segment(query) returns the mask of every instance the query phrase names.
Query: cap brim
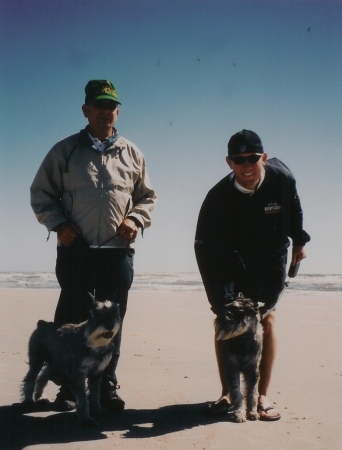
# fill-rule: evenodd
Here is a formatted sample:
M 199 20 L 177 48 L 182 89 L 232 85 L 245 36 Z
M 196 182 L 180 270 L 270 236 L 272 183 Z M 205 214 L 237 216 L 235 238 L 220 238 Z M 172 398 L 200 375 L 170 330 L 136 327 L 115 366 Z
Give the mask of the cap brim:
M 253 145 L 245 146 L 246 145 L 238 147 L 228 150 L 228 156 L 236 156 L 245 154 L 250 153 L 264 154 L 263 146 L 261 145 Z
M 110 100 L 116 102 L 116 103 L 121 105 L 121 103 L 116 99 L 111 96 L 105 95 L 101 95 L 96 97 L 92 100 L 94 101 L 95 100 Z

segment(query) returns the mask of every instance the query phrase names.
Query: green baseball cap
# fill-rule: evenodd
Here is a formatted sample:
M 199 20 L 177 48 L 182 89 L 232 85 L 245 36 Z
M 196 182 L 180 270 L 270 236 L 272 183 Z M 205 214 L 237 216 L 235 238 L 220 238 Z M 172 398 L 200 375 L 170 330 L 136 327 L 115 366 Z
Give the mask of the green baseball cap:
M 103 99 L 115 101 L 116 103 L 121 104 L 118 97 L 118 94 L 113 83 L 107 80 L 90 80 L 87 84 L 85 88 L 85 103 L 89 103 L 93 101 Z

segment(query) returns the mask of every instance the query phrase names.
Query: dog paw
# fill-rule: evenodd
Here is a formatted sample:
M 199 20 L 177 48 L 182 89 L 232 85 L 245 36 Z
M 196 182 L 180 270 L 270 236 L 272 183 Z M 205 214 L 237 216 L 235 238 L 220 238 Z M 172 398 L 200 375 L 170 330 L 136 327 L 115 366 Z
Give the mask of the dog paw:
M 234 421 L 237 423 L 242 423 L 246 422 L 246 418 L 245 417 L 242 413 L 235 413 L 233 416 Z
M 259 415 L 256 411 L 251 411 L 253 412 L 249 412 L 247 416 L 248 420 L 253 421 L 259 420 L 260 416 Z

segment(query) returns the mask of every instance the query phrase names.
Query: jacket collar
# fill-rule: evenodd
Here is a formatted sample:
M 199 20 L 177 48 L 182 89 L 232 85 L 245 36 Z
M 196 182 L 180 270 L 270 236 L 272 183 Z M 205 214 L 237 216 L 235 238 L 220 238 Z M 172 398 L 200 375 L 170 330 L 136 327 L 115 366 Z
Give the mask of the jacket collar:
M 80 131 L 79 140 L 80 144 L 94 148 L 94 144 L 89 136 L 89 126 L 85 126 L 87 127 L 85 128 Z M 123 149 L 122 140 L 117 132 L 117 131 L 114 127 L 114 134 L 108 138 L 105 140 L 107 140 L 109 144 L 107 150 L 111 148 L 117 147 L 121 149 Z

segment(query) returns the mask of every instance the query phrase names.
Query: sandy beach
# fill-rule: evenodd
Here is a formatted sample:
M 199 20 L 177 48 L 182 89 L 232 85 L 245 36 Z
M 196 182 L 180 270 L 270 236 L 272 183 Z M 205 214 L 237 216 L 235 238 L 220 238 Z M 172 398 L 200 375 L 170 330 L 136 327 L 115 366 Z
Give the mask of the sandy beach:
M 108 450 L 113 448 L 132 449 L 208 450 L 239 449 L 340 449 L 342 440 L 342 419 L 340 415 L 342 396 L 342 293 L 285 293 L 277 309 L 277 325 L 279 340 L 278 353 L 270 396 L 283 417 L 277 422 L 247 422 L 239 425 L 224 418 L 212 419 L 203 414 L 207 403 L 219 397 L 220 389 L 213 346 L 213 318 L 204 293 L 154 292 L 131 291 L 123 333 L 122 355 L 118 371 L 120 394 L 126 402 L 126 412 L 116 416 L 110 415 L 99 418 L 99 427 L 92 429 L 84 429 L 77 425 L 74 412 L 60 413 L 52 411 L 23 414 L 13 405 L 20 401 L 19 387 L 27 369 L 27 343 L 38 319 L 52 320 L 58 294 L 57 290 L 0 290 L 0 384 L 0 446 L 1 450 L 38 449 L 61 449 L 65 450 L 88 449 Z M 45 394 L 52 400 L 58 388 L 50 382 Z

